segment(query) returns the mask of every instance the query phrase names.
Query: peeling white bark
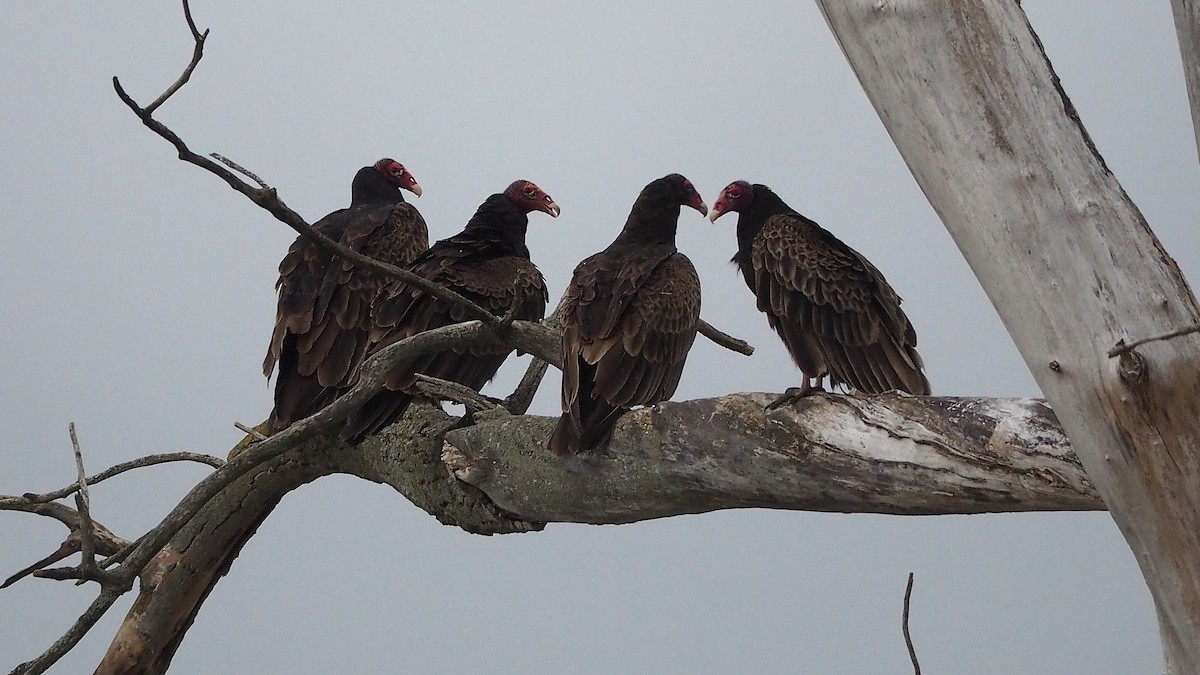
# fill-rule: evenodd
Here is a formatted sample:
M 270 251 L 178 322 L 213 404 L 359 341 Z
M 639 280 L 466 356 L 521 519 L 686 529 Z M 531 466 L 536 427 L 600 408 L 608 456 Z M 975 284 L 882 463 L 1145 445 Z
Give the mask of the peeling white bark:
M 526 520 L 546 522 L 620 523 L 728 508 L 755 507 L 820 511 L 916 515 L 1047 510 L 1092 510 L 1104 508 L 1048 406 L 1038 400 L 941 398 L 886 395 L 871 397 L 813 395 L 796 409 L 763 410 L 775 395 L 738 394 L 715 398 L 663 404 L 624 415 L 610 443 L 600 454 L 563 463 L 544 449 L 555 419 L 544 417 L 505 417 L 448 433 L 443 457 L 459 478 L 476 486 L 501 508 Z
M 1100 157 L 1057 80 L 1018 3 L 1011 0 L 817 0 L 827 21 L 905 161 L 980 281 L 1062 423 L 1141 566 L 1159 612 L 1168 669 L 1200 673 L 1200 417 L 1196 413 L 1200 400 L 1200 337 L 1193 335 L 1147 344 L 1119 360 L 1105 355 L 1117 340 L 1157 335 L 1198 322 L 1200 311 L 1185 280 Z

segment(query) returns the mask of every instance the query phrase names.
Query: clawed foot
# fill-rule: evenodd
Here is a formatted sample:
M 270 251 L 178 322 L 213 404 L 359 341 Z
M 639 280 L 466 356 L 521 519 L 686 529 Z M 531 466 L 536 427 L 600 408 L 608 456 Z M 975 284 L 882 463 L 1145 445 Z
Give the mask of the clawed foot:
M 801 386 L 787 389 L 784 394 L 766 406 L 766 410 L 772 410 L 787 405 L 794 405 L 804 398 L 815 392 L 820 392 L 824 393 L 824 389 L 819 385 L 813 386 L 806 382 Z

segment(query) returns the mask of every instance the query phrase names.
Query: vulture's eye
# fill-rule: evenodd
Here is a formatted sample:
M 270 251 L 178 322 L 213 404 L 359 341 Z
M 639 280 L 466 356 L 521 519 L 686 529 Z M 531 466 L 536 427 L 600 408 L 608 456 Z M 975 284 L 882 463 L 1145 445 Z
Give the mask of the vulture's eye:
M 740 196 L 740 192 L 736 191 L 728 191 L 726 194 L 729 199 L 738 199 Z

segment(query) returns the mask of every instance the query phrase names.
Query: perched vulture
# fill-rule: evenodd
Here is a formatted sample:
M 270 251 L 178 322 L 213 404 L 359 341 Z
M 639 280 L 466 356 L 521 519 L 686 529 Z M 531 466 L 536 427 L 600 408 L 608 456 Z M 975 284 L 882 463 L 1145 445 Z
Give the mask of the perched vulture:
M 769 406 L 775 407 L 798 400 L 821 387 L 821 380 L 828 375 L 832 386 L 845 385 L 870 394 L 896 390 L 928 396 L 931 386 L 922 371 L 923 362 L 916 350 L 916 333 L 900 306 L 901 300 L 877 269 L 860 254 L 809 219 L 796 212 L 767 186 L 738 181 L 726 186 L 713 208 L 709 219 L 715 222 L 725 212 L 739 212 L 737 227 L 738 251 L 731 261 L 736 263 L 772 329 L 779 335 L 804 377 L 803 386 L 790 390 Z
M 531 181 L 517 180 L 502 193 L 491 195 L 482 203 L 461 233 L 440 241 L 410 264 L 408 270 L 447 287 L 501 317 L 516 303 L 515 319 L 535 322 L 544 318 L 548 294 L 544 279 L 531 260 L 525 241 L 529 212 L 542 211 L 556 218 L 560 210 L 555 202 Z M 492 378 L 512 350 L 500 347 L 472 347 L 431 354 L 402 363 L 389 372 L 384 389 L 350 415 L 342 432 L 343 439 L 356 443 L 400 418 L 417 392 L 414 374 L 420 373 L 479 389 Z M 373 303 L 370 353 L 423 331 L 473 319 L 464 307 L 435 298 L 399 279 L 389 282 Z
M 690 260 L 676 249 L 675 240 L 681 205 L 706 213 L 708 209 L 689 181 L 677 173 L 649 183 L 638 196 L 621 232 L 607 248 L 580 262 L 565 293 L 562 311 L 562 414 L 548 444 L 554 455 L 565 456 L 591 451 L 606 443 L 619 416 L 633 407 L 668 400 L 675 392 L 698 328 L 701 297 L 700 281 Z
M 273 410 L 268 422 L 270 432 L 276 432 L 328 405 L 354 379 L 368 343 L 371 301 L 385 280 L 375 273 L 357 268 L 347 261 L 337 260 L 302 235 L 295 240 L 279 266 L 277 318 L 263 367 L 268 378 L 278 363 Z M 353 180 L 351 207 L 332 212 L 313 225 L 315 229 L 347 247 L 377 259 L 401 267 L 429 248 L 427 227 L 419 211 L 403 199 L 402 188 L 419 196 L 422 190 L 412 175 L 399 162 L 386 158 L 359 170 Z

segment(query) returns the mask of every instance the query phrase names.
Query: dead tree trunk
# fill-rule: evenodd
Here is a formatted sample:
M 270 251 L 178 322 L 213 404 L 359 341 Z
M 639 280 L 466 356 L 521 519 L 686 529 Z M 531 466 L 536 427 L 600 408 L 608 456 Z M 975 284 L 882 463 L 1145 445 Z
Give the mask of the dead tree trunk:
M 1177 35 L 1180 45 L 1184 73 L 1198 150 L 1200 153 L 1200 3 L 1195 0 L 1171 0 Z
M 1113 359 L 1107 352 L 1119 341 L 1160 335 L 1197 323 L 1200 311 L 1185 280 L 1099 155 L 1052 69 L 1019 4 L 1012 0 L 817 0 L 831 28 L 904 159 L 980 281 L 1057 415 L 1138 561 L 1156 603 L 1168 672 L 1200 673 L 1200 414 L 1199 335 L 1151 342 Z

